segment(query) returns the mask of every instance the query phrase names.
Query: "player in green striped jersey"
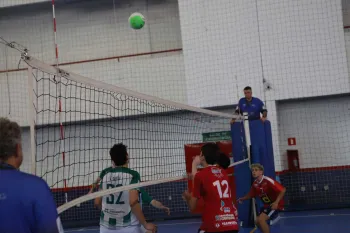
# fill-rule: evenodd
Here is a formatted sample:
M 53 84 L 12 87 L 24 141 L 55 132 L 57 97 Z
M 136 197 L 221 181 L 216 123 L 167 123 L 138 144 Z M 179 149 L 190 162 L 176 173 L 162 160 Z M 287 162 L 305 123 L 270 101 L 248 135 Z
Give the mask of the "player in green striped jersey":
M 143 187 L 140 187 L 139 189 L 141 196 L 142 204 L 148 204 L 154 207 L 155 208 L 160 209 L 164 211 L 169 215 L 170 215 L 170 209 L 166 206 L 165 206 L 159 201 L 155 199 L 148 194 Z M 114 163 L 111 167 L 105 169 L 101 172 L 99 176 L 96 180 L 92 185 L 91 190 L 90 188 L 89 194 L 93 192 L 94 192 L 100 183 L 103 177 L 110 169 L 115 168 L 115 167 Z
M 148 204 L 154 207 L 155 208 L 163 210 L 168 214 L 166 215 L 170 215 L 170 208 L 167 208 L 169 207 L 163 205 L 161 202 L 155 199 L 148 194 L 143 187 L 140 187 L 139 190 L 141 197 L 142 204 Z M 102 171 L 100 176 L 97 178 L 95 183 L 93 184 L 91 189 L 89 193 L 92 193 L 95 188 L 94 187 L 94 186 L 98 186 L 99 182 L 100 184 L 101 178 L 99 178 L 104 176 L 103 172 L 104 173 L 106 169 Z M 116 166 L 113 166 L 109 168 L 112 168 Z
M 143 214 L 139 200 L 139 190 L 131 190 L 115 193 L 107 196 L 101 197 L 95 199 L 95 205 L 101 209 L 100 226 L 100 233 L 141 233 L 140 224 L 149 232 L 156 232 L 157 226 L 151 223 L 147 223 Z M 138 172 L 128 168 L 127 169 L 128 157 L 126 146 L 120 143 L 113 146 L 110 151 L 110 155 L 115 167 L 111 167 L 106 169 L 101 172 L 101 177 L 100 190 L 104 190 L 117 187 L 124 186 L 140 182 L 140 176 Z

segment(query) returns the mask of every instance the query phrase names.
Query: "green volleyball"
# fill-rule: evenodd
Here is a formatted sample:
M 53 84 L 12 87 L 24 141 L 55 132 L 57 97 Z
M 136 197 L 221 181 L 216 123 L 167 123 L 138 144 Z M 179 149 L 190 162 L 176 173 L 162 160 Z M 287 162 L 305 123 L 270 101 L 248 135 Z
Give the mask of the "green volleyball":
M 129 18 L 129 24 L 131 28 L 135 29 L 139 29 L 143 28 L 143 27 L 145 24 L 145 20 L 144 16 L 140 13 L 136 13 L 138 12 L 131 14 Z

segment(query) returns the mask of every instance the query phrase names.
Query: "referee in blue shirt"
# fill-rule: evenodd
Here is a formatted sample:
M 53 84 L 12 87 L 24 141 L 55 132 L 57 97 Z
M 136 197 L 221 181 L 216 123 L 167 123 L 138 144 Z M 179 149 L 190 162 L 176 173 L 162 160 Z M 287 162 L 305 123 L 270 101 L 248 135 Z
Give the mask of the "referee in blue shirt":
M 237 107 L 235 112 L 238 114 L 242 114 L 245 112 L 249 113 L 248 114 L 248 119 L 251 120 L 257 120 L 261 119 L 264 123 L 267 117 L 267 111 L 265 107 L 263 102 L 258 98 L 252 96 L 252 87 L 248 86 L 244 88 L 244 93 L 245 97 L 240 99 Z M 234 120 L 232 120 L 231 123 L 234 123 Z M 260 114 L 262 114 L 262 118 L 261 116 Z
M 21 172 L 18 170 L 22 163 L 23 159 L 21 143 L 21 130 L 18 124 L 5 118 L 0 118 L 0 233 L 59 233 L 63 232 L 56 208 L 55 202 L 48 186 L 44 180 L 36 176 Z

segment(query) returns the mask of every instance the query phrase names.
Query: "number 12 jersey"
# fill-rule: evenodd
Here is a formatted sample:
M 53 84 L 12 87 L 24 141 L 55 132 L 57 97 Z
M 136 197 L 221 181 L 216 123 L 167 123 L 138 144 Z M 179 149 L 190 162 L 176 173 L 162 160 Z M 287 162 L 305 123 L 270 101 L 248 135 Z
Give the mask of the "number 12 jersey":
M 202 224 L 200 229 L 207 232 L 220 232 L 225 231 L 238 230 L 239 228 L 237 221 L 237 211 L 233 203 L 231 195 L 230 187 L 227 174 L 225 170 L 217 166 L 208 166 L 196 174 L 194 179 L 193 196 L 198 199 L 202 198 L 204 201 L 204 207 L 202 215 Z

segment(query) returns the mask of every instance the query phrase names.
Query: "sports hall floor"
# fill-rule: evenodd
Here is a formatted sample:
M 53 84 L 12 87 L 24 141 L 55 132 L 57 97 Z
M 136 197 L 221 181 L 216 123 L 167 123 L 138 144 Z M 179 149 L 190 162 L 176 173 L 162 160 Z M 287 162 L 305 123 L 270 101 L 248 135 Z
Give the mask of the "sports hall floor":
M 296 212 L 288 212 L 280 214 L 280 217 L 278 222 L 272 226 L 271 233 L 327 233 L 331 232 L 336 233 L 350 233 L 350 209 L 342 209 L 340 210 L 326 210 L 318 211 Z M 157 223 L 159 233 L 189 233 L 191 232 L 196 233 L 200 223 L 200 219 L 192 219 L 188 220 L 181 220 L 183 221 L 176 220 L 161 222 Z M 65 232 L 74 233 L 99 233 L 99 228 L 66 229 Z M 249 233 L 251 229 L 241 229 L 239 233 Z M 258 229 L 255 233 L 260 232 Z

